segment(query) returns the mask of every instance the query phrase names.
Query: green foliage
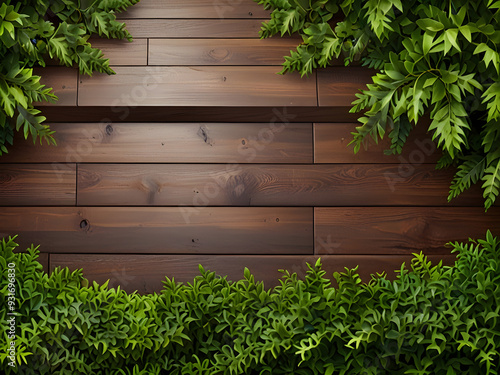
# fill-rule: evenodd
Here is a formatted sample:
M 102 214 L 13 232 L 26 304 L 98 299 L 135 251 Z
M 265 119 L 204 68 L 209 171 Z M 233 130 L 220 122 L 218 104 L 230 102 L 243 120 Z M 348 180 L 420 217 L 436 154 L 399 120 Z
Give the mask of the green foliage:
M 53 102 L 58 99 L 51 90 L 40 83 L 40 76 L 33 75 L 33 68 L 39 66 L 44 67 L 48 59 L 56 59 L 61 65 L 70 66 L 77 65 L 81 73 L 90 75 L 95 71 L 113 74 L 108 59 L 104 59 L 101 51 L 91 46 L 89 39 L 91 35 L 96 34 L 105 37 L 131 40 L 131 36 L 125 29 L 125 24 L 117 21 L 115 12 L 124 10 L 140 0 L 50 0 L 46 1 L 36 0 L 1 0 L 0 5 L 0 155 L 7 152 L 7 144 L 13 145 L 13 130 L 24 132 L 25 139 L 30 135 L 35 143 L 38 137 L 41 143 L 43 139 L 49 144 L 55 144 L 52 131 L 44 124 L 45 118 L 32 106 L 34 102 Z
M 181 284 L 167 278 L 160 294 L 141 295 L 88 283 L 80 270 L 57 269 L 47 276 L 37 261 L 38 249 L 32 247 L 25 253 L 14 252 L 17 245 L 13 239 L 0 241 L 1 301 L 0 319 L 6 323 L 11 306 L 16 315 L 15 370 L 10 366 L 8 329 L 4 329 L 0 335 L 0 369 L 7 374 L 127 374 L 203 374 L 417 374 L 449 375 L 456 374 L 499 374 L 500 337 L 500 241 L 488 232 L 485 240 L 472 241 L 468 244 L 449 243 L 458 256 L 455 266 L 431 265 L 423 254 L 415 254 L 409 269 L 402 265 L 395 281 L 387 280 L 384 275 L 373 276 L 369 283 L 362 283 L 355 269 L 335 274 L 336 287 L 327 279 L 319 261 L 309 268 L 304 281 L 285 271 L 278 287 L 268 290 L 245 269 L 243 280 L 232 282 L 200 267 L 201 274 L 192 283 Z M 13 290 L 11 269 L 15 269 L 15 305 L 9 304 L 8 295 Z
M 500 2 L 492 0 L 410 0 L 406 1 L 396 0 L 255 0 L 272 10 L 271 20 L 262 25 L 261 37 L 299 32 L 304 40 L 284 61 L 282 73 L 298 70 L 302 75 L 310 74 L 315 67 L 327 67 L 334 58 L 344 57 L 346 65 L 359 60 L 365 65 L 379 70 L 365 90 L 358 94 L 351 112 L 366 111 L 359 120 L 363 124 L 355 129 L 353 142 L 355 153 L 372 138 L 376 141 L 387 133 L 392 143 L 389 153 L 400 153 L 410 131 L 424 115 L 430 117 L 431 122 L 428 128 L 443 154 L 440 166 L 454 164 L 458 166 L 448 199 L 455 197 L 473 184 L 482 181 L 486 210 L 494 203 L 500 189 L 500 31 Z M 337 24 L 331 19 L 342 19 Z

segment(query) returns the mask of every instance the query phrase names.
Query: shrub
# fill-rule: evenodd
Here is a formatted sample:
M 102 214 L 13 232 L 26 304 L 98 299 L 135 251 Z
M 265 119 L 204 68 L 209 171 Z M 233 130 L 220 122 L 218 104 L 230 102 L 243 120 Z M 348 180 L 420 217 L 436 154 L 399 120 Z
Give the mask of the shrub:
M 482 183 L 486 210 L 494 203 L 500 191 L 500 33 L 500 2 L 492 0 L 455 0 L 451 1 L 433 0 L 254 0 L 272 10 L 271 20 L 262 25 L 261 37 L 298 32 L 304 40 L 285 60 L 282 73 L 297 70 L 303 75 L 311 72 L 315 68 L 328 66 L 333 58 L 344 57 L 346 65 L 361 59 L 362 63 L 379 71 L 365 90 L 358 94 L 351 112 L 367 111 L 359 119 L 362 125 L 352 133 L 355 153 L 372 137 L 376 141 L 388 134 L 392 144 L 387 154 L 400 154 L 410 132 L 425 114 L 432 120 L 428 129 L 444 154 L 437 167 L 457 165 L 457 171 L 451 184 L 448 200 L 452 199 L 475 183 Z M 334 16 L 343 20 L 335 25 L 332 21 Z
M 36 143 L 37 138 L 51 144 L 56 144 L 48 125 L 43 124 L 45 117 L 40 115 L 40 111 L 34 108 L 33 103 L 43 101 L 54 102 L 57 98 L 51 90 L 40 83 L 40 76 L 34 75 L 33 67 L 39 66 L 44 67 L 47 59 L 55 59 L 62 65 L 69 66 L 78 65 L 81 74 L 91 74 L 96 71 L 110 74 L 114 73 L 100 50 L 92 47 L 88 39 L 94 33 L 106 38 L 131 39 L 131 35 L 125 29 L 125 24 L 117 21 L 115 13 L 124 10 L 140 0 L 4 0 L 0 4 L 0 154 L 8 152 L 7 145 L 12 145 L 14 131 L 22 131 L 26 139 L 30 134 Z
M 415 255 L 409 270 L 402 265 L 395 281 L 388 281 L 384 275 L 373 276 L 369 283 L 362 283 L 355 269 L 333 274 L 338 287 L 333 287 L 318 262 L 310 267 L 304 281 L 285 271 L 278 287 L 268 290 L 246 270 L 242 280 L 232 282 L 200 267 L 201 274 L 192 283 L 181 284 L 167 278 L 160 294 L 140 295 L 98 284 L 88 285 L 80 270 L 57 269 L 48 276 L 37 261 L 38 250 L 32 247 L 25 253 L 13 253 L 16 246 L 12 238 L 1 242 L 2 290 L 1 320 L 6 323 L 10 307 L 16 313 L 15 362 L 20 374 L 327 374 L 498 374 L 499 368 L 500 328 L 500 241 L 488 232 L 485 240 L 472 241 L 468 244 L 449 243 L 458 256 L 454 266 L 431 265 L 423 254 Z M 10 375 L 16 371 L 11 366 L 9 329 L 3 329 L 0 341 L 0 360 L 3 371 Z M 16 298 L 15 304 L 9 303 L 9 288 Z M 8 283 L 15 281 L 15 291 Z

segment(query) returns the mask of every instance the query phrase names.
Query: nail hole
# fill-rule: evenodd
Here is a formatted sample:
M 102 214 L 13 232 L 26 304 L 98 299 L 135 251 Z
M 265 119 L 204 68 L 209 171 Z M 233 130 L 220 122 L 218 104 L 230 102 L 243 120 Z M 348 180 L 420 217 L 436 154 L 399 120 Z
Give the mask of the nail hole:
M 89 224 L 88 220 L 85 219 L 81 221 L 80 224 L 80 228 L 83 229 L 84 229 L 88 228 Z
M 246 143 L 246 141 L 244 139 L 241 141 L 242 145 L 245 145 Z
M 106 133 L 107 135 L 111 135 L 113 132 L 113 127 L 111 125 L 107 125 L 106 128 Z
M 251 12 L 247 13 L 251 16 L 253 16 L 253 13 Z
M 280 221 L 279 218 L 276 218 L 276 222 L 279 222 Z

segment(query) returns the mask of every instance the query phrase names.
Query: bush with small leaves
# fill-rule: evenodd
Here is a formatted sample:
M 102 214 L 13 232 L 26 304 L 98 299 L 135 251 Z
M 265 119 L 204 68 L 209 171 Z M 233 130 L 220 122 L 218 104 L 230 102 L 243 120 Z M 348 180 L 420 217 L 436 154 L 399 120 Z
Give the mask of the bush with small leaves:
M 87 374 L 133 375 L 294 374 L 384 374 L 483 375 L 500 373 L 500 241 L 488 232 L 485 240 L 472 241 L 468 244 L 449 243 L 458 257 L 454 266 L 431 265 L 423 254 L 415 254 L 409 269 L 402 265 L 395 280 L 390 282 L 384 275 L 375 275 L 367 284 L 361 281 L 355 269 L 333 274 L 337 285 L 332 286 L 319 261 L 309 269 L 304 280 L 285 271 L 278 287 L 267 289 L 245 269 L 244 279 L 233 282 L 200 268 L 201 274 L 190 283 L 183 284 L 167 278 L 161 293 L 142 295 L 87 282 L 80 270 L 56 269 L 48 276 L 37 261 L 39 251 L 32 246 L 26 253 L 13 252 L 17 245 L 13 239 L 0 241 L 1 293 L 0 317 L 3 323 L 12 318 L 9 312 L 15 312 L 15 335 L 5 328 L 0 335 L 0 369 L 7 374 Z M 15 303 L 9 303 L 11 294 L 15 295 Z

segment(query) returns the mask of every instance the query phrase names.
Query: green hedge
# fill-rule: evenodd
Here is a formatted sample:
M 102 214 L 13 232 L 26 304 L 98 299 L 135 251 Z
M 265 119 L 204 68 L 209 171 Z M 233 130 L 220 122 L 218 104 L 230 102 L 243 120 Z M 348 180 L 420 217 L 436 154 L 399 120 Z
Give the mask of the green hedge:
M 89 287 L 80 270 L 58 269 L 48 276 L 37 261 L 38 250 L 32 247 L 25 253 L 13 253 L 17 244 L 11 239 L 1 242 L 2 291 L 1 316 L 5 326 L 0 341 L 1 368 L 8 374 L 288 374 L 496 374 L 499 369 L 500 329 L 499 324 L 500 302 L 500 241 L 488 232 L 485 240 L 450 244 L 458 257 L 455 266 L 431 265 L 422 254 L 415 255 L 409 270 L 402 266 L 395 282 L 375 275 L 369 283 L 362 283 L 355 269 L 334 275 L 336 287 L 327 279 L 319 261 L 309 268 L 305 280 L 298 280 L 296 275 L 285 272 L 278 287 L 268 290 L 246 270 L 244 280 L 233 282 L 200 268 L 201 274 L 192 283 L 181 284 L 167 278 L 160 294 L 141 295 L 94 284 Z M 16 369 L 10 366 L 9 350 L 11 340 L 8 320 L 14 310 Z

